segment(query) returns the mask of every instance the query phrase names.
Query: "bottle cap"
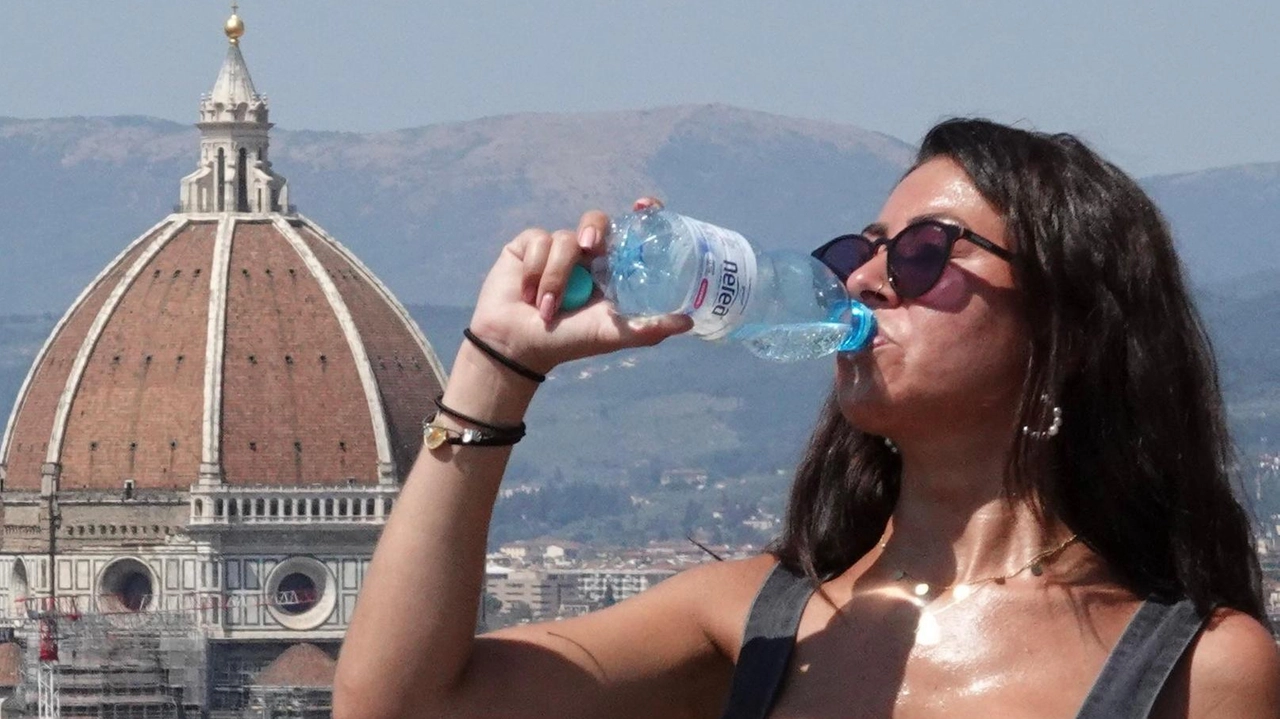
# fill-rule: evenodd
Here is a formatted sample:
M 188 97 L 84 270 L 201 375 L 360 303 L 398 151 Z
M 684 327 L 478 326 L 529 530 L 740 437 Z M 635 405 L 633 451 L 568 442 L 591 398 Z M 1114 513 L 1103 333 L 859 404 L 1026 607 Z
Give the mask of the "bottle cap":
M 585 305 L 590 298 L 594 288 L 594 283 L 589 270 L 585 266 L 575 265 L 572 270 L 564 292 L 560 307 L 561 311 L 572 311 L 580 308 Z
M 849 332 L 837 349 L 838 352 L 857 352 L 866 348 L 877 331 L 877 324 L 873 312 L 862 303 L 850 300 L 848 304 L 850 328 Z

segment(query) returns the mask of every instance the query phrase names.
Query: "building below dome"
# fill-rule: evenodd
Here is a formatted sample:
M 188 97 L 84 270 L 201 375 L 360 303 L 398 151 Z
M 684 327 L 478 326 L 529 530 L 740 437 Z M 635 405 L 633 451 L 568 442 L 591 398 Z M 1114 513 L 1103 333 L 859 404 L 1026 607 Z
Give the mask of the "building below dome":
M 287 181 L 269 164 L 268 102 L 255 88 L 239 48 L 245 25 L 236 17 L 227 25 L 228 51 L 212 91 L 200 101 L 198 170 L 181 180 L 178 209 L 124 248 L 75 300 L 42 347 L 20 391 L 0 444 L 0 615 L 8 618 L 10 664 L 18 664 L 16 701 L 34 708 L 39 687 L 64 716 L 238 716 L 251 711 L 248 687 L 269 667 L 287 675 L 296 664 L 316 674 L 344 636 L 375 542 L 421 443 L 421 424 L 445 382 L 444 368 L 405 308 L 350 251 L 290 205 Z

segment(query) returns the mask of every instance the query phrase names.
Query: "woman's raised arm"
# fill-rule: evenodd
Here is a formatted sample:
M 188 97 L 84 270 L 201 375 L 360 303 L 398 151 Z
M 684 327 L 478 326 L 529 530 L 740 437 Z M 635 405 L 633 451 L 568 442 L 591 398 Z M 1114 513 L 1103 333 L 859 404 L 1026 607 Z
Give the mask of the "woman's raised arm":
M 552 624 L 527 626 L 477 639 L 473 635 L 484 572 L 485 547 L 492 509 L 511 448 L 445 444 L 433 450 L 424 448 L 410 473 L 378 545 L 339 659 L 333 708 L 340 719 L 445 716 L 670 716 L 703 714 L 701 683 L 726 681 L 729 663 L 710 639 L 702 605 L 715 590 L 738 585 L 742 612 L 722 630 L 733 636 L 739 631 L 757 579 L 763 577 L 765 562 L 736 563 L 687 572 L 603 613 Z M 545 372 L 561 362 L 627 347 L 654 344 L 689 327 L 688 319 L 679 315 L 632 323 L 617 317 L 599 299 L 563 317 L 554 314 L 573 264 L 601 250 L 608 222 L 602 212 L 584 214 L 577 232 L 527 230 L 506 246 L 484 282 L 470 329 L 493 349 L 535 372 Z M 443 402 L 458 413 L 500 426 L 519 425 L 538 385 L 467 342 L 459 349 Z M 464 430 L 467 423 L 443 416 L 436 421 Z

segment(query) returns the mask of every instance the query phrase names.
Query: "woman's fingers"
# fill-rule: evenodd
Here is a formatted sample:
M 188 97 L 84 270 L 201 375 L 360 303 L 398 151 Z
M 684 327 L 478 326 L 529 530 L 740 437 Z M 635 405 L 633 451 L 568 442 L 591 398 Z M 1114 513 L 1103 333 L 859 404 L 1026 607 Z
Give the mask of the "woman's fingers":
M 537 291 L 537 308 L 544 322 L 550 323 L 559 309 L 560 302 L 571 271 L 581 254 L 577 234 L 568 230 L 559 230 L 551 235 L 548 252 L 543 265 Z
M 681 314 L 633 321 L 618 316 L 607 303 L 590 301 L 571 312 L 560 311 L 574 267 L 604 253 L 610 220 L 602 211 L 592 211 L 582 214 L 576 229 L 552 232 L 535 228 L 523 231 L 510 242 L 486 278 L 472 319 L 473 331 L 510 354 L 516 360 L 541 371 L 567 361 L 620 349 L 654 344 L 690 328 L 692 322 Z M 641 198 L 636 205 L 642 209 L 661 204 L 654 198 Z
M 522 262 L 521 297 L 526 304 L 536 306 L 538 301 L 538 293 L 545 267 L 551 252 L 552 238 L 551 234 L 541 229 L 534 228 L 523 231 L 511 245 Z
M 630 346 L 648 346 L 656 344 L 669 337 L 690 330 L 693 326 L 693 319 L 683 314 L 669 314 L 659 316 L 631 319 L 626 321 L 620 332 L 619 340 Z
M 633 204 L 633 211 L 638 212 L 651 208 L 662 209 L 664 205 L 660 199 L 650 196 L 645 196 L 636 200 Z
M 617 315 L 603 306 L 594 306 L 571 318 L 566 318 L 565 323 L 590 322 L 594 330 L 590 343 L 594 351 L 610 351 L 623 348 L 655 345 L 671 336 L 685 332 L 693 327 L 692 318 L 682 314 L 672 314 L 638 318 L 625 318 Z
M 577 237 L 579 247 L 585 255 L 594 256 L 602 254 L 605 248 L 604 241 L 609 229 L 609 218 L 604 212 L 597 210 L 587 211 L 582 215 L 578 224 Z

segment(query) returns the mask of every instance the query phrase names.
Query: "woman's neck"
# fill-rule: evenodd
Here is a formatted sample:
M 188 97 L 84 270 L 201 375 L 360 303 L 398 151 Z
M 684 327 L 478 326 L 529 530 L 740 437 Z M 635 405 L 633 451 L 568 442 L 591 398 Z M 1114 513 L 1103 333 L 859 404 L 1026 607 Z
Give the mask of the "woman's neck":
M 984 438 L 953 438 L 949 443 L 934 437 L 930 441 L 900 446 L 903 467 L 898 501 L 883 540 L 885 562 L 918 577 L 927 577 L 930 582 L 946 585 L 1012 573 L 1041 553 L 1062 543 L 1071 536 L 1070 530 L 1052 518 L 1039 516 L 1034 497 L 1010 497 L 1005 489 L 1008 451 L 994 451 Z

